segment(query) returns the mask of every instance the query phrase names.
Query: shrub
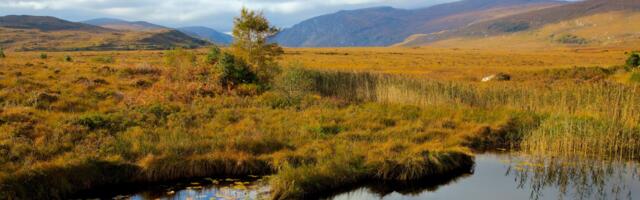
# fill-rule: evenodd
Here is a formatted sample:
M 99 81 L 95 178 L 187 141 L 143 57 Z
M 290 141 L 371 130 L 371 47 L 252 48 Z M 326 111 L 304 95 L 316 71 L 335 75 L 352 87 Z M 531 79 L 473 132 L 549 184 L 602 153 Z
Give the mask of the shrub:
M 587 44 L 588 42 L 586 39 L 575 35 L 570 34 L 566 34 L 564 35 L 563 35 L 559 38 L 556 41 L 560 43 L 567 44 Z
M 220 60 L 222 53 L 219 47 L 215 46 L 213 46 L 209 51 L 206 58 L 206 62 L 209 64 L 215 65 Z
M 509 33 L 522 31 L 526 30 L 530 28 L 530 26 L 528 22 L 499 22 L 491 24 L 487 29 L 492 30 L 501 32 L 505 32 Z
M 640 66 L 640 52 L 632 52 L 626 62 L 627 66 L 630 67 L 634 68 Z
M 48 57 L 49 56 L 45 53 L 41 53 L 40 56 L 41 59 L 47 59 Z
M 92 113 L 90 114 L 86 114 L 79 117 L 72 124 L 83 126 L 91 130 L 95 130 L 102 129 L 107 130 L 111 132 L 116 132 L 125 130 L 131 124 L 120 116 L 118 116 L 111 114 Z
M 1 47 L 0 50 L 0 58 L 5 58 L 6 56 L 4 53 L 4 51 Z
M 220 74 L 219 79 L 221 85 L 230 89 L 240 84 L 247 83 L 256 83 L 256 77 L 255 73 L 251 71 L 250 67 L 248 65 L 245 61 L 225 52 L 216 66 L 217 69 Z
M 281 90 L 292 96 L 301 96 L 305 93 L 315 91 L 316 85 L 316 81 L 319 74 L 316 72 L 305 70 L 300 67 L 293 67 L 288 69 L 287 69 L 276 78 L 276 88 Z
M 74 60 L 68 55 L 67 54 L 64 58 L 65 61 L 67 62 L 71 62 Z

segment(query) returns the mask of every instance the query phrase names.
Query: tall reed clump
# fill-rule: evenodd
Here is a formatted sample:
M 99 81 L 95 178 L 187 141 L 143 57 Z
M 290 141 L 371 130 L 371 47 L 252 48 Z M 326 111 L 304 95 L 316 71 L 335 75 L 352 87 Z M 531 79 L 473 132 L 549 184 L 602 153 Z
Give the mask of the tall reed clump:
M 469 83 L 411 78 L 395 75 L 356 72 L 352 73 L 323 71 L 317 79 L 316 91 L 325 96 L 333 96 L 357 102 L 366 101 L 407 104 L 421 106 L 469 107 L 496 110 L 502 109 L 538 113 L 546 117 L 540 120 L 545 124 L 540 131 L 529 132 L 525 140 L 538 140 L 526 143 L 527 148 L 550 151 L 581 151 L 586 154 L 598 154 L 603 153 L 628 156 L 636 156 L 639 148 L 637 144 L 638 126 L 640 122 L 640 85 L 627 85 L 603 81 L 583 83 L 534 84 L 513 82 L 503 83 Z M 557 116 L 588 117 L 595 119 L 578 123 L 573 120 L 562 118 L 566 123 L 557 123 Z M 550 149 L 538 147 L 543 140 L 552 145 L 558 146 Z M 590 142 L 585 142 L 579 139 L 588 136 Z M 557 148 L 567 148 L 562 150 Z

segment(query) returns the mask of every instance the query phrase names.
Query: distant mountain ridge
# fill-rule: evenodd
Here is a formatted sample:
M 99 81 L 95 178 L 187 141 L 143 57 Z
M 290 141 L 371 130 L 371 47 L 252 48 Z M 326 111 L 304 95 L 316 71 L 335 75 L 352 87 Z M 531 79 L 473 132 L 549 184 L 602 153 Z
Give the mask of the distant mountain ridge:
M 193 37 L 202 39 L 207 40 L 214 43 L 214 44 L 218 44 L 227 45 L 232 43 L 233 39 L 233 37 L 227 34 L 219 32 L 213 29 L 207 27 L 197 26 L 193 26 L 189 27 L 184 27 L 178 28 L 176 29 L 184 33 Z
M 639 27 L 640 23 L 632 23 L 637 21 L 635 16 L 640 16 L 640 1 L 636 0 L 588 0 L 567 4 L 561 5 L 499 18 L 478 23 L 445 32 L 412 36 L 400 44 L 406 46 L 415 46 L 424 45 L 443 40 L 455 38 L 463 38 L 474 39 L 496 37 L 502 35 L 511 35 L 523 32 L 536 32 L 537 35 L 548 32 L 549 35 L 544 35 L 539 37 L 549 37 L 553 40 L 563 40 L 560 38 L 552 38 L 559 35 L 569 37 L 576 37 L 584 43 L 588 42 L 590 35 L 596 34 L 605 36 L 609 38 L 624 36 L 632 36 L 639 33 L 631 27 Z M 606 27 L 617 23 L 615 21 L 627 21 L 628 30 L 620 30 L 616 27 L 606 28 L 597 28 L 600 27 Z M 547 26 L 549 30 L 538 30 Z M 601 39 L 592 38 L 592 41 L 605 40 Z M 623 12 L 620 14 L 610 14 L 613 12 Z M 592 17 L 597 15 L 603 15 L 603 17 Z M 579 19 L 579 23 L 573 21 Z M 586 34 L 579 34 L 584 31 Z M 606 20 L 604 15 L 607 15 Z
M 309 19 L 284 30 L 272 39 L 285 46 L 298 47 L 364 46 L 386 46 L 401 42 L 406 38 L 417 33 L 433 33 L 466 25 L 485 18 L 470 16 L 465 19 L 449 23 L 434 23 L 441 19 L 465 13 L 483 11 L 502 7 L 521 6 L 530 6 L 556 4 L 561 4 L 565 2 L 550 0 L 465 0 L 456 2 L 437 5 L 421 9 L 409 10 L 386 7 L 380 7 L 338 12 Z
M 194 48 L 209 45 L 209 42 L 191 37 L 181 32 L 172 29 L 128 30 L 118 30 L 81 23 L 73 22 L 47 16 L 10 15 L 8 16 L 0 17 L 0 47 L 10 49 L 26 51 L 31 50 L 54 50 L 58 51 L 73 50 L 122 50 L 145 49 L 167 49 L 177 47 Z
M 159 25 L 143 21 L 127 21 L 119 19 L 109 18 L 96 18 L 98 19 L 93 19 L 80 22 L 83 23 L 101 27 L 119 30 L 144 31 L 154 30 L 171 29 L 166 27 Z
M 21 29 L 37 29 L 41 31 L 48 31 L 71 30 L 98 31 L 109 31 L 109 30 L 98 26 L 88 25 L 88 24 L 72 22 L 59 19 L 54 17 L 44 16 L 15 15 L 9 15 L 0 17 L 0 27 L 12 28 Z

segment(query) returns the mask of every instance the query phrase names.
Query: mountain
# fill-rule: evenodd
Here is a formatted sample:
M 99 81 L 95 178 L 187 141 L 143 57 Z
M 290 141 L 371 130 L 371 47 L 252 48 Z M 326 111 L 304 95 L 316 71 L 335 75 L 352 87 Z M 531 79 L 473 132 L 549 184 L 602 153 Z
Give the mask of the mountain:
M 169 28 L 159 25 L 153 24 L 148 22 L 140 21 L 127 21 L 118 19 L 108 18 L 97 18 L 99 19 L 94 19 L 80 22 L 83 23 L 88 24 L 96 26 L 118 30 L 142 31 L 156 30 L 169 29 Z
M 564 2 L 548 0 L 465 0 L 456 2 L 443 4 L 425 8 L 413 10 L 397 9 L 389 7 L 380 7 L 338 12 L 309 19 L 284 30 L 272 39 L 285 46 L 298 47 L 360 46 L 386 46 L 401 42 L 409 36 L 420 33 L 432 33 L 455 28 L 479 21 L 490 19 L 505 13 L 515 14 L 515 11 L 525 11 L 533 7 L 541 7 L 557 5 Z M 485 10 L 484 15 L 468 15 L 463 17 L 459 16 L 466 13 L 483 13 Z M 491 9 L 493 14 L 487 14 Z M 452 17 L 458 15 L 457 19 Z
M 0 47 L 10 49 L 22 51 L 35 50 L 54 50 L 58 51 L 71 50 L 119 50 L 142 49 L 166 49 L 178 46 L 188 48 L 198 47 L 208 45 L 209 42 L 193 38 L 176 30 L 166 29 L 162 29 L 143 31 L 117 30 L 86 24 L 67 21 L 53 17 L 39 16 L 21 16 L 12 15 L 8 16 L 0 17 Z
M 640 34 L 637 29 L 631 27 L 640 27 L 640 1 L 636 0 L 587 0 L 584 1 L 541 9 L 498 18 L 443 32 L 428 34 L 417 35 L 407 38 L 401 45 L 408 46 L 431 45 L 435 43 L 442 46 L 472 45 L 479 46 L 506 44 L 522 44 L 542 46 L 559 45 L 605 45 L 617 43 L 623 43 L 630 40 L 640 40 Z
M 110 30 L 101 27 L 79 23 L 62 20 L 54 17 L 42 16 L 15 15 L 14 15 L 7 15 L 9 16 L 0 17 L 0 27 L 12 28 L 19 29 L 37 29 L 41 31 L 48 31 L 71 30 L 77 30 L 98 32 L 103 31 L 108 31 Z
M 183 27 L 176 29 L 188 35 L 193 37 L 203 39 L 212 42 L 216 44 L 228 45 L 229 44 L 233 41 L 233 39 L 230 35 L 219 32 L 213 29 L 206 27 L 198 26 L 195 26 L 191 27 Z

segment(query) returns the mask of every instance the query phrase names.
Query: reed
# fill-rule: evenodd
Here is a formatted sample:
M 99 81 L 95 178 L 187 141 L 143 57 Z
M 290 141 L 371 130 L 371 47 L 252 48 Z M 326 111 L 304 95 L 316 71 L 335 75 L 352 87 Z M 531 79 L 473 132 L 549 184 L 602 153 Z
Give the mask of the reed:
M 370 101 L 384 103 L 394 103 L 425 106 L 469 107 L 490 110 L 508 110 L 537 113 L 542 116 L 540 128 L 527 132 L 522 141 L 526 149 L 539 152 L 554 152 L 562 154 L 570 152 L 586 155 L 637 157 L 640 146 L 638 146 L 640 114 L 640 87 L 636 85 L 627 85 L 605 81 L 573 83 L 567 82 L 550 84 L 540 83 L 536 84 L 516 82 L 472 83 L 413 78 L 406 76 L 360 72 L 353 73 L 332 71 L 323 71 L 317 78 L 316 91 L 325 96 L 332 96 L 356 102 Z M 577 123 L 576 118 L 590 118 L 593 120 L 584 120 Z

